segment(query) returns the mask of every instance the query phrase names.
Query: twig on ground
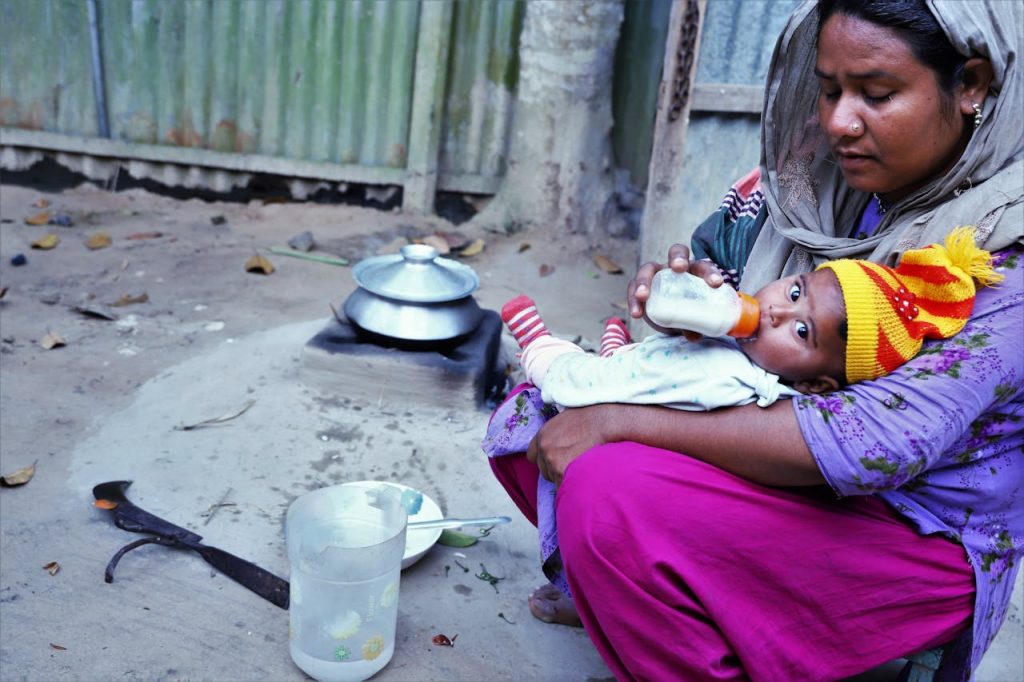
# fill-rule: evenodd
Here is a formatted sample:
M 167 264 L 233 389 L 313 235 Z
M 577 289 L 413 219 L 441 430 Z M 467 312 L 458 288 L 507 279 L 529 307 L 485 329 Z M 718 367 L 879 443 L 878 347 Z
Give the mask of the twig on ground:
M 226 500 L 233 490 L 233 489 L 229 487 L 222 496 L 219 502 L 210 506 L 206 513 L 206 519 L 203 524 L 204 526 L 209 524 L 210 521 L 219 509 L 226 506 L 236 506 L 236 503 L 227 503 Z
M 240 416 L 250 409 L 256 400 L 248 400 L 241 409 L 215 418 L 205 420 L 191 424 L 183 424 L 175 427 L 175 429 L 185 431 L 192 430 L 208 426 L 218 425 L 234 419 Z

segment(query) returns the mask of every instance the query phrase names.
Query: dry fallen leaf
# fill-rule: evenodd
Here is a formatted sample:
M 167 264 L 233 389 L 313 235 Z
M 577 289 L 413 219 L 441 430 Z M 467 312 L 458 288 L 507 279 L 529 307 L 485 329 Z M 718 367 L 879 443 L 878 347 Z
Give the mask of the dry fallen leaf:
M 158 231 L 154 231 L 150 232 L 141 232 L 129 234 L 126 238 L 128 240 L 142 240 L 159 238 L 163 236 L 163 233 Z
M 148 302 L 149 300 L 148 293 L 144 292 L 143 293 L 135 296 L 128 294 L 124 294 L 116 301 L 110 304 L 112 306 L 121 307 L 129 305 Z
M 253 256 L 246 262 L 245 267 L 246 271 L 251 272 L 260 273 L 268 275 L 274 272 L 274 267 L 270 262 L 270 261 L 261 255 L 257 254 Z
M 521 253 L 526 251 L 530 249 L 532 245 L 528 242 L 522 242 L 518 248 L 518 253 Z
M 90 318 L 101 319 L 110 321 L 114 321 L 118 319 L 117 316 L 107 311 L 103 307 L 82 305 L 71 306 L 71 310 L 72 310 Z
M 451 638 L 449 638 L 443 634 L 437 634 L 432 639 L 433 644 L 437 646 L 443 646 L 454 647 L 454 641 L 457 637 L 457 634 Z
M 25 219 L 25 223 L 29 225 L 44 225 L 49 223 L 51 216 L 50 211 L 43 211 Z
M 14 487 L 23 485 L 31 480 L 35 473 L 36 463 L 34 463 L 7 475 L 0 477 L 0 483 L 5 487 Z
M 102 509 L 109 510 L 115 509 L 118 505 L 118 503 L 114 501 L 105 499 L 98 499 L 93 503 L 95 507 Z
M 34 202 L 33 202 L 32 206 L 38 208 L 45 208 L 49 206 L 51 202 L 45 198 L 41 198 Z
M 66 340 L 58 334 L 53 332 L 49 332 L 40 340 L 39 344 L 43 349 L 48 350 L 59 347 L 66 346 Z
M 463 257 L 471 257 L 477 255 L 483 251 L 486 244 L 484 240 L 480 238 L 478 238 L 464 248 L 459 251 L 458 254 Z
M 623 272 L 621 267 L 609 258 L 600 254 L 595 254 L 593 257 L 594 262 L 605 272 L 611 274 L 619 274 Z
M 555 269 L 554 265 L 544 264 L 539 265 L 539 277 L 546 277 L 553 273 Z
M 53 643 L 50 643 L 50 645 L 53 649 L 63 651 L 67 650 L 67 647 L 65 647 L 61 645 Z
M 444 255 L 450 253 L 451 248 L 448 242 L 442 236 L 435 234 L 421 238 L 420 243 L 434 247 L 440 254 Z
M 48 250 L 55 248 L 59 243 L 59 237 L 53 232 L 42 237 L 31 243 L 31 247 L 35 249 Z
M 0 287 L 0 299 L 4 298 L 8 290 L 8 287 L 4 286 L 5 287 Z
M 59 572 L 61 567 L 59 563 L 55 561 L 52 561 L 42 566 L 42 568 L 48 571 L 51 576 L 55 575 Z
M 110 246 L 112 242 L 111 237 L 105 232 L 102 231 L 91 234 L 86 241 L 86 246 L 91 250 L 96 250 Z

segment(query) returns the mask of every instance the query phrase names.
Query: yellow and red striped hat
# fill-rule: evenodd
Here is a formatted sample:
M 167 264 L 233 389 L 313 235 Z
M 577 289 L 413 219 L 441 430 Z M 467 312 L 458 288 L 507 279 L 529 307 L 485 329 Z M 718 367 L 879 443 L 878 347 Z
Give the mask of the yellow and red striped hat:
M 964 327 L 972 311 L 976 292 L 976 282 L 986 286 L 999 282 L 1004 278 L 994 270 L 990 253 L 976 246 L 974 228 L 965 225 L 952 231 L 943 243 L 905 252 L 896 269 L 863 260 L 835 260 L 818 267 L 833 269 L 840 284 L 846 306 L 848 325 L 846 360 L 846 379 L 851 383 L 887 375 L 916 355 L 925 339 L 947 338 L 956 334 Z

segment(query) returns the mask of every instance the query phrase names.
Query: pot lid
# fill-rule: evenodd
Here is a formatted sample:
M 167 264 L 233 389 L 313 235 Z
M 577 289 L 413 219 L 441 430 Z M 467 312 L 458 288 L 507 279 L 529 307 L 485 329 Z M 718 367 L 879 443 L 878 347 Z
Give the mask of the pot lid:
M 478 277 L 472 268 L 451 259 L 440 257 L 436 247 L 420 244 L 410 244 L 402 247 L 399 254 L 372 257 L 359 262 L 353 269 L 353 277 L 359 286 L 375 294 L 396 300 L 421 303 L 440 302 L 454 300 L 470 295 L 479 285 Z

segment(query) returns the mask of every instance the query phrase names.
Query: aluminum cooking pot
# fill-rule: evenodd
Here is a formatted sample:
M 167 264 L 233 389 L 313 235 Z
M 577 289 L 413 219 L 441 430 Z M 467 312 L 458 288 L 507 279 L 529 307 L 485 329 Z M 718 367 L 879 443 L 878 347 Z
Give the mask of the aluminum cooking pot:
M 483 312 L 471 295 L 479 286 L 479 279 L 472 268 L 450 259 L 440 257 L 436 248 L 427 245 L 411 244 L 402 247 L 400 254 L 372 257 L 359 262 L 353 269 L 353 277 L 358 287 L 346 301 L 343 309 L 348 320 L 364 330 L 392 338 L 414 341 L 440 341 L 467 334 L 478 326 Z

